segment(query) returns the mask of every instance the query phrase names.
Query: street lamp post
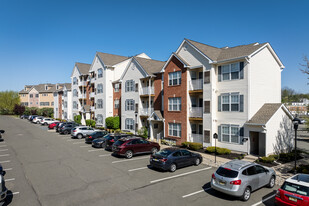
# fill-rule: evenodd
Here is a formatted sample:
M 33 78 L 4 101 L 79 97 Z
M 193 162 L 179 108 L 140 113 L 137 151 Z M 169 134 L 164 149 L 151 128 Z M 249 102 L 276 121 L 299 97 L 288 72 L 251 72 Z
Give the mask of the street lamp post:
M 215 133 L 214 132 L 213 137 L 215 140 L 215 164 L 216 162 L 216 140 L 218 139 L 218 135 L 219 134 Z
M 297 133 L 298 125 L 301 120 L 299 118 L 295 117 L 292 121 L 294 125 L 295 134 L 294 147 L 295 145 L 294 149 L 295 155 L 294 159 L 295 159 L 294 173 L 296 173 L 296 169 L 297 165 L 296 167 L 297 157 Z

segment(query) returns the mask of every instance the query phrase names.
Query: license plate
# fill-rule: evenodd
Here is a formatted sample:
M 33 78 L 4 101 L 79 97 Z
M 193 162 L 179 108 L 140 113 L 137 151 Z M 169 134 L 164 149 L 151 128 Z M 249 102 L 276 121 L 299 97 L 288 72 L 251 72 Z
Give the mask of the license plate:
M 289 200 L 296 202 L 297 202 L 297 198 L 291 197 L 289 197 Z
M 226 183 L 222 181 L 219 181 L 220 186 L 221 185 L 225 185 Z
M 157 162 L 158 161 L 160 160 L 156 159 L 152 159 L 152 160 Z

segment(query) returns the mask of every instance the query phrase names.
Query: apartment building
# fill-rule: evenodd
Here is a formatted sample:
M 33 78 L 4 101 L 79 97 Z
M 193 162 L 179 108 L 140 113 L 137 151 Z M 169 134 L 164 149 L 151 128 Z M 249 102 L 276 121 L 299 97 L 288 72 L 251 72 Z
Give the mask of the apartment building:
M 164 126 L 165 138 L 177 144 L 187 141 L 202 143 L 205 147 L 214 145 L 214 134 L 218 135 L 217 146 L 252 154 L 265 155 L 273 153 L 278 143 L 278 135 L 281 131 L 280 124 L 286 124 L 287 128 L 291 129 L 291 121 L 286 120 L 292 118 L 291 114 L 281 102 L 281 71 L 285 68 L 269 43 L 257 43 L 233 47 L 218 48 L 190 40 L 184 39 L 176 52 L 171 55 L 161 71 L 164 78 Z M 269 129 L 269 125 L 276 126 Z M 291 137 L 290 129 L 287 133 Z M 265 113 L 270 115 L 260 115 Z
M 71 77 L 71 81 L 72 103 L 72 117 L 74 120 L 74 116 L 79 115 L 83 116 L 82 117 L 82 124 L 85 124 L 85 120 L 90 118 L 90 100 L 89 96 L 90 92 L 90 86 L 88 80 L 89 74 L 90 64 L 80 63 L 75 63 Z
M 71 83 L 66 83 L 62 84 L 56 84 L 56 90 L 54 93 L 54 118 L 61 119 L 65 119 L 72 120 L 72 100 Z
M 56 89 L 55 84 L 51 84 L 47 83 L 48 84 L 30 85 L 26 85 L 23 90 L 20 91 L 19 94 L 21 102 L 21 105 L 28 106 L 28 107 L 47 108 L 53 108 L 54 104 L 54 99 L 53 94 Z
M 131 57 L 126 69 L 120 79 L 121 85 L 121 128 L 135 133 L 144 126 L 148 130 L 150 139 L 163 137 L 162 106 L 162 78 L 160 72 L 165 62 L 154 60 L 147 57 L 141 58 L 143 57 Z M 162 118 L 158 120 L 157 115 Z

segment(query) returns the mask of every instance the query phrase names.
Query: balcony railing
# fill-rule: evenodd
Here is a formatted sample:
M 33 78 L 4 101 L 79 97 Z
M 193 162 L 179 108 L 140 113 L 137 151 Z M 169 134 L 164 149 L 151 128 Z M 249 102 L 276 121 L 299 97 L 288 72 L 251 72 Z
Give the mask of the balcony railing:
M 203 112 L 203 107 L 191 107 L 189 111 L 189 117 L 195 117 L 202 118 Z
M 96 109 L 94 108 L 96 107 L 92 106 L 90 107 L 91 111 L 94 111 Z
M 79 97 L 79 99 L 86 99 L 86 94 L 81 94 L 80 92 Z
M 142 108 L 140 111 L 140 115 L 145 116 L 150 116 L 153 111 L 154 111 L 154 108 Z
M 87 85 L 87 81 L 79 81 L 78 84 L 80 86 L 86 86 Z
M 199 143 L 203 143 L 203 135 L 201 134 L 197 134 L 191 133 L 191 137 L 193 142 Z
M 95 96 L 95 92 L 91 92 L 90 94 L 90 98 L 94 98 Z
M 198 79 L 194 80 L 190 80 L 189 85 L 189 90 L 193 91 L 194 90 L 202 90 L 203 88 L 203 80 L 201 79 Z
M 141 95 L 149 95 L 154 94 L 154 87 L 142 87 L 141 91 Z

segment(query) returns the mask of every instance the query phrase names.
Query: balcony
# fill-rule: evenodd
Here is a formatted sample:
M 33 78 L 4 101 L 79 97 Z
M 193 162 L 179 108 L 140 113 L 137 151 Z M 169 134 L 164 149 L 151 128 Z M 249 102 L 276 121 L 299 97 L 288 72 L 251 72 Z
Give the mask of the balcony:
M 191 133 L 191 137 L 193 142 L 199 143 L 203 143 L 203 136 L 204 135 L 200 134 Z
M 90 98 L 94 98 L 95 96 L 95 92 L 91 92 L 90 94 Z
M 90 108 L 93 113 L 95 110 L 95 106 L 91 106 Z
M 200 117 L 202 120 L 203 112 L 203 107 L 191 107 L 189 110 L 189 118 L 195 118 L 199 119 Z
M 79 80 L 78 85 L 80 88 L 81 86 L 86 87 L 87 85 L 87 81 L 80 81 Z
M 154 108 L 142 108 L 140 111 L 140 116 L 150 116 L 151 114 L 154 110 Z
M 154 95 L 154 87 L 142 87 L 141 91 L 139 92 L 141 92 L 140 95 Z
M 86 99 L 86 93 L 82 94 L 81 93 L 78 95 L 79 99 Z
M 195 80 L 190 80 L 189 83 L 189 91 L 192 91 L 203 90 L 203 79 L 197 79 Z

